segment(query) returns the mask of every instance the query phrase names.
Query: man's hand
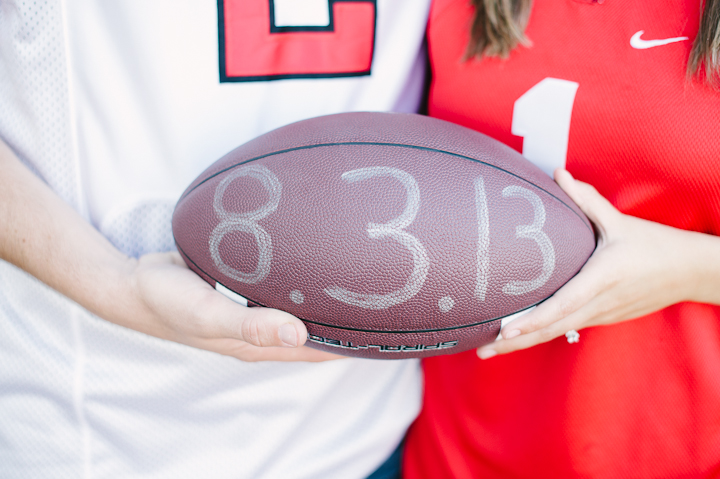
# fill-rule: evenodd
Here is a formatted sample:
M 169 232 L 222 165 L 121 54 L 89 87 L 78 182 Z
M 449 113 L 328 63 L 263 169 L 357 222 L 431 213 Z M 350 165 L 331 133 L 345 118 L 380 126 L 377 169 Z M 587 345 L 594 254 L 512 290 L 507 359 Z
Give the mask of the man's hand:
M 556 181 L 577 204 L 594 224 L 599 236 L 596 250 L 578 274 L 552 296 L 532 311 L 505 325 L 502 331 L 502 339 L 478 349 L 478 355 L 484 359 L 540 344 L 584 327 L 609 324 L 641 317 L 681 301 L 693 301 L 720 304 L 720 239 L 714 236 L 682 230 L 622 214 L 615 208 L 590 185 L 573 179 L 566 170 L 558 169 L 555 173 Z
M 219 293 L 194 273 L 188 269 L 178 253 L 157 253 L 141 257 L 128 278 L 132 290 L 141 301 L 145 313 L 129 327 L 154 336 L 230 356 L 246 361 L 319 361 L 341 358 L 335 355 L 301 346 L 305 343 L 307 336 L 305 325 L 295 317 L 282 311 L 266 308 L 249 308 L 237 304 Z
M 4 226 L 0 239 L 0 257 L 24 270 L 100 317 L 117 324 L 161 338 L 249 361 L 269 360 L 282 361 L 319 361 L 340 357 L 303 347 L 308 336 L 304 323 L 291 315 L 277 310 L 243 307 L 226 298 L 188 269 L 177 252 L 148 255 L 137 260 L 126 257 L 74 210 L 56 196 L 52 190 L 27 169 L 4 143 L 0 142 L 0 224 Z

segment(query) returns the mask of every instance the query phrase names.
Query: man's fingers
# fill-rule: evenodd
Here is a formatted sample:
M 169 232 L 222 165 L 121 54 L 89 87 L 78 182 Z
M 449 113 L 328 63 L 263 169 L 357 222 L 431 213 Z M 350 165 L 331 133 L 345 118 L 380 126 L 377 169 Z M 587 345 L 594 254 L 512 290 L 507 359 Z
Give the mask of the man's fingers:
M 307 338 L 307 330 L 303 322 L 288 313 L 279 310 L 267 308 L 248 308 L 235 303 L 213 291 L 222 303 L 217 309 L 213 308 L 214 312 L 208 312 L 207 323 L 216 325 L 216 330 L 209 332 L 213 336 L 240 340 L 252 345 L 262 347 L 280 347 L 291 348 L 302 346 Z
M 239 330 L 242 335 L 238 338 L 252 345 L 266 347 L 271 346 L 294 347 L 301 346 L 305 343 L 307 336 L 307 331 L 304 323 L 291 315 L 282 311 L 266 308 L 245 308 L 246 312 L 241 321 Z

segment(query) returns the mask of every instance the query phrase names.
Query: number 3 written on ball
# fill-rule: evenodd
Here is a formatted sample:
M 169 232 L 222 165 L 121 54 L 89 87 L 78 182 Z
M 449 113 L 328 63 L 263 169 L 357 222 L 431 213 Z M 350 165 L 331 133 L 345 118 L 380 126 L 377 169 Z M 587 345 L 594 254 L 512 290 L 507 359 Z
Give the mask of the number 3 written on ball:
M 383 295 L 379 294 L 366 294 L 353 292 L 337 286 L 332 286 L 323 290 L 327 295 L 344 303 L 368 309 L 379 310 L 386 309 L 392 306 L 403 303 L 417 294 L 423 286 L 430 269 L 430 263 L 426 250 L 416 237 L 403 230 L 413 222 L 420 207 L 420 197 L 419 188 L 416 181 L 410 174 L 396 168 L 378 166 L 358 169 L 346 172 L 341 177 L 345 182 L 352 183 L 376 177 L 391 177 L 397 179 L 406 189 L 406 203 L 404 211 L 396 218 L 384 224 L 368 223 L 367 232 L 371 239 L 378 239 L 388 237 L 400 243 L 410 251 L 413 257 L 413 270 L 403 288 Z

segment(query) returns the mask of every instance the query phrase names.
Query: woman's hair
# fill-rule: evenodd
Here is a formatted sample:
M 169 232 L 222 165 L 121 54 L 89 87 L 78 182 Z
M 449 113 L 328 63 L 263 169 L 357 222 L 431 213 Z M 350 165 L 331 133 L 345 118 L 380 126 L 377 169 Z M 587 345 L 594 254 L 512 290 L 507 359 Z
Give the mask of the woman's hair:
M 702 67 L 705 71 L 705 78 L 708 83 L 714 86 L 718 86 L 718 80 L 720 77 L 720 0 L 706 0 L 698 32 L 694 42 L 689 61 L 687 71 L 689 76 L 699 75 Z
M 532 0 L 470 0 L 475 9 L 475 13 L 470 30 L 470 40 L 466 53 L 466 59 L 474 57 L 492 56 L 506 58 L 518 44 L 531 45 L 524 32 L 530 15 Z M 702 75 L 703 69 L 706 82 L 717 87 L 720 79 L 720 0 L 705 0 L 699 29 L 692 48 L 687 68 L 688 78 Z
M 466 58 L 489 56 L 494 56 L 504 58 L 508 57 L 510 51 L 519 44 L 530 45 L 524 33 L 529 17 L 532 4 L 532 0 L 471 0 L 471 4 L 475 7 L 475 15 L 472 22 L 470 33 L 470 41 L 466 53 Z

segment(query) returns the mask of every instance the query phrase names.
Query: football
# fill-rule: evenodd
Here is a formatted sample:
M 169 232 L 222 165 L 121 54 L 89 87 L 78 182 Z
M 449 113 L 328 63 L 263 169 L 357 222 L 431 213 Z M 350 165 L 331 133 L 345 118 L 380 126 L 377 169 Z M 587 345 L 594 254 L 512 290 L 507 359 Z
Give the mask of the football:
M 176 246 L 189 267 L 220 292 L 242 304 L 282 309 L 306 322 L 309 346 L 343 355 L 378 359 L 399 359 L 455 353 L 477 347 L 496 339 L 503 318 L 525 311 L 549 297 L 578 272 L 596 247 L 592 224 L 551 178 L 510 148 L 482 134 L 447 122 L 418 115 L 385 113 L 345 113 L 304 120 L 267 133 L 235 149 L 208 168 L 183 192 L 172 217 Z

